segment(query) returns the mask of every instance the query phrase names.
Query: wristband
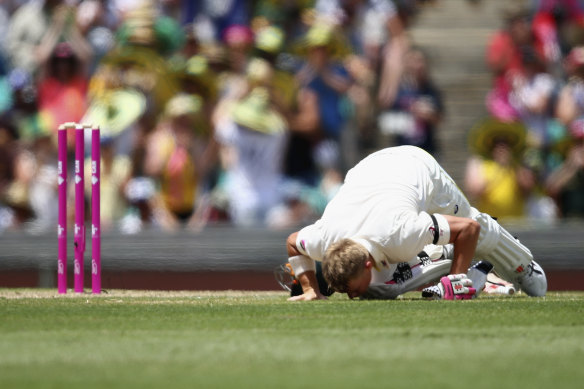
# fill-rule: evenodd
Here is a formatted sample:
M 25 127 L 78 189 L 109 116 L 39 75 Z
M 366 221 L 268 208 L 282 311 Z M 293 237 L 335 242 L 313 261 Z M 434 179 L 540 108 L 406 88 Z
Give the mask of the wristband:
M 298 256 L 289 257 L 288 260 L 293 270 L 296 277 L 307 271 L 312 271 L 316 272 L 316 264 L 314 260 L 304 255 L 296 255 Z

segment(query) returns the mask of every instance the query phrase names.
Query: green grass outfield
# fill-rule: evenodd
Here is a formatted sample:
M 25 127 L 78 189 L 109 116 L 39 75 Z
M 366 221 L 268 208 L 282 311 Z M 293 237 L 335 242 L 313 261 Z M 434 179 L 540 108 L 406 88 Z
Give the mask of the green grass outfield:
M 286 294 L 277 292 L 151 292 L 110 291 L 99 296 L 89 294 L 58 296 L 54 290 L 0 289 L 0 389 L 25 388 L 313 388 L 490 388 L 581 388 L 584 382 L 584 293 L 550 293 L 545 298 L 511 297 L 483 297 L 470 301 L 423 301 L 414 292 L 397 301 L 352 301 L 336 294 L 328 301 L 290 303 L 286 301 Z

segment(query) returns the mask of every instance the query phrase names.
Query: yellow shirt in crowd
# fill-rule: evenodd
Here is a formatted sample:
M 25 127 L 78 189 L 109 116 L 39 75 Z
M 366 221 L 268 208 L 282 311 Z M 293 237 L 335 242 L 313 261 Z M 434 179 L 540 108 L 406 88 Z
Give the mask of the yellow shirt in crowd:
M 482 211 L 496 218 L 517 217 L 524 216 L 524 209 L 525 201 L 517 182 L 516 171 L 513 166 L 502 166 L 494 161 L 488 160 L 484 160 L 481 164 L 484 176 L 487 182 L 487 185 L 483 194 L 478 201 L 477 208 Z

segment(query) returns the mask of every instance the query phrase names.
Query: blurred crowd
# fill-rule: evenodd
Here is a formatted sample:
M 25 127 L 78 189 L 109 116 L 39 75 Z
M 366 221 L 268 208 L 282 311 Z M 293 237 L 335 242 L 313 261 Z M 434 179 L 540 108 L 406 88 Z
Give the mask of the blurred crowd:
M 490 117 L 479 122 L 469 135 L 470 146 L 474 154 L 467 163 L 465 182 L 466 192 L 481 210 L 501 218 L 528 218 L 536 220 L 551 221 L 561 218 L 584 218 L 584 3 L 580 0 L 539 0 L 530 2 L 511 2 L 502 13 L 502 27 L 490 39 L 487 45 L 486 62 L 493 76 L 492 88 L 486 97 L 486 107 Z
M 57 127 L 64 122 L 91 123 L 101 127 L 101 215 L 103 228 L 131 234 L 146 228 L 198 230 L 211 223 L 284 228 L 316 219 L 341 184 L 345 172 L 367 152 L 391 145 L 414 144 L 440 158 L 437 131 L 444 114 L 443 97 L 433 80 L 427 54 L 411 40 L 407 30 L 430 1 L 412 0 L 10 0 L 0 3 L 0 230 L 23 229 L 32 234 L 53 230 L 57 215 Z M 504 27 L 490 40 L 486 58 L 493 75 L 493 87 L 486 100 L 490 116 L 470 131 L 470 146 L 475 154 L 469 162 L 464 184 L 474 204 L 498 217 L 534 217 L 547 220 L 584 214 L 584 49 L 581 31 L 584 21 L 584 11 L 580 0 L 542 0 L 504 13 Z M 69 163 L 73 165 L 74 137 L 69 137 Z M 69 214 L 73 216 L 73 193 L 70 189 Z

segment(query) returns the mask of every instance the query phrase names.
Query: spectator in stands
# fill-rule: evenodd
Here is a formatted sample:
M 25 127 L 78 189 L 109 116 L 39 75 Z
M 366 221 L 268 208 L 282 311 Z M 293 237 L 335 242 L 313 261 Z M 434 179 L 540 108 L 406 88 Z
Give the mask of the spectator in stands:
M 512 87 L 513 78 L 518 74 L 522 74 L 524 70 L 522 53 L 527 49 L 543 59 L 542 47 L 536 42 L 531 26 L 529 10 L 513 4 L 504 11 L 504 28 L 496 32 L 489 40 L 486 55 L 486 61 L 494 77 L 492 90 L 487 96 L 487 107 L 491 115 L 498 119 L 505 121 L 515 121 L 519 116 L 509 101 L 509 97 Z
M 314 3 L 318 18 L 322 18 L 343 27 L 345 34 L 353 44 L 353 50 L 365 58 L 372 70 L 379 72 L 378 97 L 379 105 L 384 108 L 392 105 L 397 92 L 397 87 L 403 67 L 403 59 L 409 45 L 406 29 L 415 7 L 414 2 L 395 2 L 390 0 L 368 1 L 332 0 L 319 0 Z
M 8 161 L 13 169 L 12 180 L 5 189 L 4 199 L 14 212 L 14 225 L 23 226 L 28 233 L 38 234 L 48 232 L 57 222 L 57 209 L 55 205 L 57 201 L 57 169 L 56 146 L 51 137 L 51 133 L 37 133 L 19 144 L 13 143 L 14 150 L 6 151 L 9 158 L 15 158 Z
M 164 115 L 148 141 L 145 162 L 145 171 L 148 175 L 157 179 L 160 187 L 160 200 L 156 205 L 155 216 L 162 227 L 169 230 L 174 230 L 189 222 L 194 213 L 202 172 L 201 154 L 198 143 L 205 130 L 199 123 L 201 114 L 202 100 L 199 96 L 182 94 L 178 94 L 169 101 L 165 108 Z
M 11 173 L 12 180 L 7 186 L 3 194 L 3 202 L 7 205 L 10 210 L 11 216 L 11 226 L 21 228 L 25 223 L 34 217 L 34 213 L 30 203 L 30 187 L 34 180 L 36 168 L 35 156 L 31 151 L 23 147 L 17 147 L 14 155 L 13 170 Z
M 31 75 L 21 69 L 15 69 L 10 73 L 9 80 L 10 86 L 12 90 L 13 104 L 11 108 L 5 115 L 10 122 L 16 127 L 18 133 L 19 143 L 23 144 L 30 145 L 36 137 L 47 134 L 50 126 L 45 122 L 42 119 L 38 109 L 37 92 L 37 87 Z
M 260 26 L 255 33 L 255 37 L 253 53 L 253 57 L 262 59 L 271 67 L 273 74 L 271 78 L 269 87 L 273 95 L 275 104 L 280 108 L 286 112 L 287 117 L 293 112 L 295 108 L 298 90 L 298 86 L 295 81 L 291 63 L 286 63 L 283 59 L 283 52 L 286 39 L 286 36 L 283 30 L 276 26 L 270 25 Z
M 229 214 L 232 222 L 238 226 L 265 225 L 272 210 L 282 202 L 281 184 L 282 180 L 282 159 L 287 133 L 287 123 L 277 109 L 271 104 L 269 92 L 266 88 L 257 86 L 247 95 L 234 105 L 229 115 L 225 116 L 218 122 L 215 135 L 220 145 L 220 156 L 225 175 L 224 189 L 229 203 Z
M 213 121 L 215 126 L 217 126 L 217 122 L 222 121 L 222 117 L 229 115 L 230 108 L 233 103 L 240 100 L 243 96 L 249 92 L 249 87 L 247 75 L 254 41 L 254 34 L 250 27 L 246 25 L 232 25 L 224 30 L 221 43 L 215 41 L 211 46 L 204 48 L 203 53 L 209 58 L 209 62 L 214 65 L 217 76 L 216 82 L 217 86 L 218 100 L 216 108 L 213 114 Z
M 202 189 L 206 191 L 213 185 L 212 182 L 215 179 L 217 159 L 217 145 L 213 135 L 213 129 L 212 118 L 217 102 L 217 76 L 210 68 L 208 61 L 203 55 L 194 55 L 185 62 L 183 71 L 179 78 L 180 80 L 181 93 L 199 96 L 201 97 L 201 112 L 197 116 L 197 123 L 195 149 L 197 163 L 199 167 Z
M 24 4 L 15 11 L 11 18 L 6 39 L 6 53 L 10 55 L 11 62 L 15 68 L 21 69 L 31 74 L 35 74 L 39 68 L 41 61 L 38 59 L 42 56 L 39 52 L 43 50 L 43 38 L 46 38 L 51 26 L 58 27 L 59 30 L 67 34 L 72 25 L 72 11 L 63 0 L 47 0 L 43 1 L 30 1 Z
M 547 172 L 554 146 L 556 133 L 562 130 L 553 116 L 553 105 L 557 90 L 558 81 L 547 70 L 548 64 L 541 45 L 532 32 L 528 10 L 520 8 L 507 12 L 507 29 L 498 33 L 491 41 L 487 55 L 488 62 L 495 75 L 494 87 L 487 97 L 487 107 L 492 116 L 501 121 L 512 123 L 519 121 L 527 127 L 527 147 L 522 163 L 530 168 L 526 170 L 532 176 L 528 181 L 534 180 L 528 194 L 523 187 L 522 193 L 527 206 L 522 208 L 522 215 L 545 220 L 553 220 L 556 216 L 556 207 L 549 197 L 545 195 L 542 184 Z M 519 178 L 528 176 L 520 173 Z
M 555 199 L 560 210 L 561 216 L 566 217 L 575 216 L 580 217 L 584 216 L 584 148 L 583 144 L 584 134 L 584 47 L 580 46 L 572 49 L 566 59 L 566 67 L 569 77 L 568 81 L 560 92 L 556 109 L 556 115 L 558 119 L 569 131 L 569 141 L 562 139 L 558 143 L 568 143 L 565 160 L 556 166 L 547 178 L 545 182 L 547 192 Z
M 566 218 L 573 217 L 584 218 L 584 126 L 582 121 L 575 121 L 570 128 L 573 140 L 568 150 L 567 156 L 564 162 L 554 171 L 550 175 L 545 182 L 547 191 L 556 201 L 562 217 Z
M 547 143 L 549 129 L 552 125 L 553 115 L 552 103 L 557 87 L 557 83 L 553 76 L 546 71 L 543 61 L 537 55 L 532 48 L 524 47 L 521 53 L 522 72 L 514 74 L 511 78 L 511 88 L 509 96 L 509 101 L 511 105 L 517 113 L 519 120 L 527 127 L 530 144 L 536 147 L 545 147 Z
M 31 208 L 34 216 L 27 225 L 27 232 L 34 234 L 38 234 L 45 233 L 51 230 L 57 222 L 57 209 L 54 205 L 58 203 L 57 194 L 57 179 L 58 175 L 57 168 L 57 154 L 56 145 L 49 134 L 39 136 L 34 140 L 31 150 L 34 156 L 34 177 L 29 188 L 29 199 Z
M 553 108 L 554 112 L 553 120 L 549 120 L 544 130 L 539 132 L 540 136 L 532 138 L 536 142 L 530 142 L 528 151 L 530 164 L 538 170 L 539 180 L 543 183 L 551 172 L 557 169 L 567 155 L 567 146 L 570 142 L 569 128 L 584 114 L 584 94 L 582 85 L 584 78 L 584 50 L 575 47 L 564 61 L 568 81 L 560 89 L 554 102 Z
M 410 46 L 410 41 L 407 31 L 420 7 L 420 1 L 368 0 L 319 0 L 315 2 L 316 20 L 323 19 L 340 27 L 352 53 L 345 61 L 346 66 L 355 82 L 348 92 L 348 96 L 354 105 L 355 121 L 352 126 L 355 130 L 344 133 L 352 138 L 348 142 L 357 144 L 353 150 L 347 150 L 346 143 L 343 147 L 343 154 L 353 151 L 360 152 L 362 148 L 376 147 L 376 129 L 375 122 L 380 110 L 387 110 L 393 105 L 404 66 L 404 57 Z M 346 162 L 350 166 L 358 161 L 359 156 Z
M 157 192 L 156 182 L 154 177 L 148 175 L 146 171 L 146 162 L 149 156 L 147 154 L 147 147 L 150 135 L 156 126 L 157 115 L 150 110 L 146 110 L 139 117 L 134 125 L 133 142 L 131 149 L 128 155 L 130 162 L 130 176 L 123 188 L 124 192 L 124 199 L 127 204 L 126 213 L 123 218 L 119 219 L 119 228 L 122 233 L 129 234 L 133 234 L 141 231 L 145 227 L 150 226 L 155 223 L 154 212 L 160 202 Z
M 180 91 L 178 80 L 173 77 L 168 60 L 184 45 L 184 32 L 177 22 L 158 13 L 155 2 L 148 0 L 137 2 L 119 2 L 124 4 L 128 3 L 131 7 L 122 14 L 121 24 L 116 32 L 116 47 L 104 57 L 92 78 L 90 94 L 98 96 L 116 88 L 137 90 L 146 96 L 149 110 L 156 115 L 162 114 L 166 104 L 172 97 Z
M 430 77 L 427 57 L 421 49 L 413 48 L 405 55 L 405 67 L 399 85 L 395 101 L 389 110 L 380 116 L 379 124 L 381 133 L 395 134 L 397 145 L 414 145 L 424 149 L 436 157 L 439 150 L 435 134 L 444 110 L 440 92 Z
M 55 131 L 59 124 L 67 122 L 80 122 L 87 108 L 87 93 L 88 87 L 87 62 L 88 58 L 84 58 L 79 52 L 76 53 L 74 47 L 68 43 L 64 42 L 54 45 L 50 56 L 44 61 L 38 85 L 38 106 L 44 125 L 48 126 L 47 130 Z
M 231 25 L 224 32 L 223 40 L 227 50 L 227 60 L 231 71 L 237 74 L 245 74 L 249 58 L 254 42 L 254 34 L 250 27 L 246 25 Z
M 59 124 L 66 122 L 80 121 L 85 111 L 88 83 L 88 65 L 92 58 L 93 53 L 91 47 L 79 30 L 75 22 L 75 8 L 63 4 L 54 8 L 48 23 L 46 32 L 43 36 L 36 51 L 36 60 L 38 64 L 37 82 L 38 88 L 38 109 L 43 119 L 42 124 L 48 127 L 44 131 L 55 131 Z
M 246 25 L 231 25 L 224 32 L 223 39 L 226 59 L 225 57 L 226 69 L 219 74 L 218 83 L 219 94 L 222 99 L 226 101 L 236 100 L 246 93 L 247 83 L 246 76 L 246 72 L 254 41 L 254 36 L 250 27 Z
M 575 121 L 584 121 L 584 46 L 580 46 L 572 49 L 567 57 L 565 61 L 566 69 L 569 78 L 567 82 L 560 91 L 555 113 L 559 121 L 564 125 L 569 126 Z
M 302 172 L 304 180 L 312 180 L 319 175 L 316 156 L 319 152 L 320 147 L 333 147 L 339 149 L 347 123 L 348 113 L 342 107 L 349 103 L 345 95 L 352 84 L 352 80 L 346 68 L 335 57 L 335 50 L 340 46 L 334 35 L 339 33 L 332 26 L 322 23 L 317 23 L 311 27 L 305 36 L 303 42 L 306 55 L 306 61 L 297 73 L 296 78 L 300 88 L 298 96 L 298 113 L 291 122 L 291 129 L 297 133 L 301 133 L 306 141 L 306 148 L 313 154 L 308 156 L 315 161 L 316 171 Z M 331 161 L 332 165 L 327 166 L 341 171 L 343 167 L 343 162 L 340 158 L 342 154 L 337 151 L 338 160 Z
M 272 84 L 269 89 L 273 91 L 274 100 L 287 118 L 290 130 L 286 147 L 284 166 L 284 171 L 287 176 L 300 181 L 307 185 L 314 186 L 318 184 L 319 174 L 313 154 L 313 147 L 320 137 L 318 130 L 320 117 L 318 111 L 318 107 L 315 95 L 296 79 L 297 68 L 288 63 L 286 68 L 279 67 L 277 61 L 278 53 L 283 47 L 285 38 L 282 31 L 272 26 L 261 29 L 258 33 L 256 41 L 256 55 L 268 62 L 274 73 Z
M 107 2 L 96 0 L 83 0 L 78 4 L 76 15 L 76 22 L 81 33 L 86 39 L 90 45 L 94 54 L 93 58 L 89 65 L 89 74 L 93 74 L 99 62 L 108 52 L 114 48 L 115 42 L 115 33 L 119 20 Z
M 40 233 L 48 231 L 56 222 L 56 181 L 57 177 L 56 166 L 56 144 L 51 137 L 53 129 L 38 111 L 36 87 L 29 75 L 20 69 L 16 69 L 10 73 L 9 81 L 14 93 L 14 105 L 7 113 L 5 118 L 9 126 L 13 125 L 19 140 L 12 142 L 12 149 L 6 152 L 12 160 L 13 180 L 5 191 L 7 201 L 13 210 L 13 222 L 18 226 L 26 226 L 26 231 L 30 233 Z
M 182 48 L 185 42 L 185 34 L 178 22 L 174 19 L 170 17 L 160 13 L 157 7 L 158 3 L 152 0 L 141 0 L 138 2 L 120 2 L 127 6 L 122 15 L 121 23 L 117 30 L 116 36 L 120 45 L 124 46 L 128 45 L 133 46 L 146 47 L 151 49 L 164 58 L 168 58 Z
M 537 40 L 542 44 L 543 52 L 548 63 L 556 65 L 561 65 L 561 60 L 569 51 L 572 46 L 584 44 L 584 6 L 580 0 L 538 0 L 533 3 L 533 30 Z
M 469 160 L 466 168 L 464 185 L 472 203 L 494 217 L 503 219 L 524 217 L 526 213 L 526 202 L 535 184 L 535 178 L 532 172 L 521 164 L 521 158 L 525 147 L 526 135 L 526 128 L 519 123 L 511 123 L 501 122 L 495 119 L 488 119 L 475 127 L 471 132 L 469 138 L 471 148 L 475 153 Z

